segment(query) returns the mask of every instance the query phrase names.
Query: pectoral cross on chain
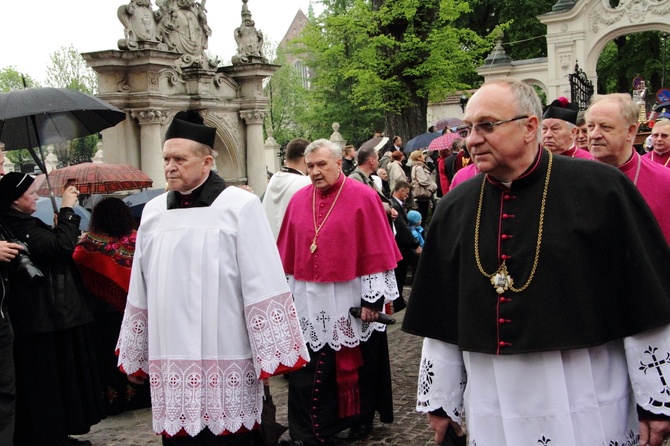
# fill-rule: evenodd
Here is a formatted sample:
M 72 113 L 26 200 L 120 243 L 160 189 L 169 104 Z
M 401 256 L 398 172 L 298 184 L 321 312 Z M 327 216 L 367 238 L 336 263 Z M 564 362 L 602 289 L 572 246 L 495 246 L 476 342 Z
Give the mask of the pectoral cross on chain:
M 322 323 L 323 327 L 322 331 L 325 333 L 328 331 L 326 325 L 327 322 L 330 321 L 330 317 L 326 315 L 325 311 L 322 310 L 319 314 L 321 315 L 316 318 L 317 321 Z
M 641 370 L 646 374 L 648 370 L 656 369 L 656 371 L 663 386 L 661 393 L 668 395 L 670 395 L 670 388 L 667 383 L 663 373 L 660 367 L 666 364 L 670 364 L 670 353 L 666 353 L 666 357 L 663 359 L 657 359 L 656 354 L 658 348 L 649 346 L 647 350 L 644 353 L 650 356 L 653 362 L 646 364 L 640 361 L 640 365 L 639 370 Z

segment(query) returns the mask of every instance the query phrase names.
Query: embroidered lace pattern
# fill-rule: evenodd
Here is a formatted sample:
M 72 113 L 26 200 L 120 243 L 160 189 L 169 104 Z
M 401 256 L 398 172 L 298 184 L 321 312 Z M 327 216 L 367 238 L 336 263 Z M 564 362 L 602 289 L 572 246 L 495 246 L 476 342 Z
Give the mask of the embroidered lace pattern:
M 132 374 L 140 370 L 148 373 L 148 327 L 147 310 L 138 308 L 128 303 L 120 331 L 120 335 L 116 347 L 119 356 L 118 365 L 123 367 L 124 371 L 128 374 Z
M 153 428 L 156 433 L 165 432 L 171 436 L 183 429 L 193 437 L 206 427 L 218 435 L 225 431 L 233 433 L 237 431 L 243 426 L 248 429 L 261 422 L 262 398 L 263 393 L 262 382 L 257 379 L 252 360 L 248 358 L 231 360 L 151 360 L 149 366 L 152 400 Z
M 423 344 L 418 383 L 417 400 L 417 412 L 427 412 L 442 409 L 454 420 L 460 423 L 464 414 L 464 406 L 463 395 L 467 382 L 466 374 L 460 358 L 461 353 L 456 346 L 425 338 Z
M 379 323 L 364 323 L 359 319 L 353 318 L 348 311 L 351 306 L 360 306 L 361 300 L 368 302 L 374 302 L 383 297 L 385 302 L 393 301 L 398 295 L 393 269 L 375 274 L 361 277 L 349 282 L 327 283 L 317 283 L 297 281 L 292 276 L 288 276 L 289 285 L 294 292 L 303 336 L 312 349 L 317 351 L 327 345 L 338 351 L 342 346 L 349 347 L 354 347 L 368 340 L 374 331 L 384 331 L 386 326 Z
M 306 347 L 302 340 L 302 335 L 292 296 L 289 292 L 271 299 L 263 300 L 245 308 L 245 313 L 252 350 L 256 353 L 256 372 L 258 377 L 262 371 L 272 374 L 280 365 L 289 366 L 295 365 L 301 357 L 307 359 L 309 355 Z
M 263 392 L 262 382 L 258 378 L 262 371 L 272 375 L 280 365 L 291 367 L 297 364 L 301 358 L 308 362 L 309 354 L 303 341 L 292 297 L 289 292 L 259 301 L 244 308 L 253 358 L 176 359 L 160 358 L 148 361 L 147 311 L 128 304 L 117 347 L 119 354 L 119 363 L 129 375 L 140 370 L 148 372 L 152 393 L 153 428 L 155 432 L 173 435 L 183 429 L 192 437 L 207 426 L 215 434 L 238 431 L 242 427 L 252 429 L 260 420 Z
M 605 446 L 639 446 L 639 434 L 636 433 L 629 429 L 626 434 L 619 438 L 606 440 L 602 445 Z M 552 439 L 542 434 L 535 444 L 547 446 L 552 446 Z M 479 442 L 475 439 L 469 436 L 468 441 L 469 446 L 487 446 L 483 442 Z

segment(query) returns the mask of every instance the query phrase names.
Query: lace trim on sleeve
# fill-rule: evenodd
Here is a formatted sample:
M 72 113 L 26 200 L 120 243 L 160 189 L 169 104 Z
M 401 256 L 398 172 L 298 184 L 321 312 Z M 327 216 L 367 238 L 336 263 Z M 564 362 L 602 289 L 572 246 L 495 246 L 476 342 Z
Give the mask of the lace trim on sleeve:
M 383 297 L 386 304 L 396 299 L 398 295 L 397 283 L 395 277 L 394 270 L 388 270 L 386 271 L 361 277 L 362 281 L 362 295 L 361 297 L 364 301 L 372 303 L 377 301 Z
M 430 412 L 442 408 L 450 418 L 460 424 L 464 412 L 463 403 L 463 394 L 466 383 L 466 375 L 461 353 L 457 346 L 432 339 L 426 338 L 423 343 L 422 354 L 419 376 L 416 408 L 418 412 Z
M 148 321 L 147 310 L 138 308 L 129 303 L 127 303 L 116 348 L 118 359 L 118 366 L 122 367 L 126 374 L 132 374 L 140 370 L 148 374 Z
M 256 373 L 259 378 L 263 374 L 273 375 L 281 365 L 290 368 L 309 362 L 309 354 L 302 333 L 291 293 L 287 292 L 269 299 L 265 299 L 245 308 L 246 323 L 252 350 L 254 352 Z
M 670 416 L 670 325 L 647 331 L 624 339 L 628 371 L 637 404 L 646 410 L 655 414 Z

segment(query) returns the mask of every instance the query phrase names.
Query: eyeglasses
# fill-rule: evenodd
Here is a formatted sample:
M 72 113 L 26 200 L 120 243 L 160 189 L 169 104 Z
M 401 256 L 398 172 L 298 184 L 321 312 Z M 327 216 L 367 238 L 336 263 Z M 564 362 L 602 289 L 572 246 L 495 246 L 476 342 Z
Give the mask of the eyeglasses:
M 494 131 L 495 127 L 505 123 L 516 121 L 521 119 L 525 119 L 529 117 L 527 114 L 522 116 L 518 116 L 510 119 L 497 121 L 493 122 L 490 121 L 486 122 L 482 122 L 470 125 L 464 125 L 457 127 L 457 131 L 464 137 L 468 137 L 472 132 L 473 128 L 479 135 L 485 135 L 490 134 Z
M 669 137 L 670 135 L 663 133 L 658 133 L 656 134 L 651 134 L 651 138 L 653 139 L 658 138 L 665 139 Z

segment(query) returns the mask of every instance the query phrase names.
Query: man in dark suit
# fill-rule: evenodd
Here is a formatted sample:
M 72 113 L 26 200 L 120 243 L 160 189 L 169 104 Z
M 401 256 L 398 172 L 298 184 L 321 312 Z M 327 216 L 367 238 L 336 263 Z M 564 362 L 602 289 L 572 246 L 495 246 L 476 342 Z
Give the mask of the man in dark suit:
M 410 186 L 408 182 L 404 180 L 398 180 L 395 184 L 391 200 L 392 207 L 397 211 L 398 215 L 394 222 L 396 242 L 403 258 L 398 264 L 395 270 L 395 275 L 398 288 L 399 297 L 393 301 L 393 306 L 394 312 L 402 311 L 407 305 L 402 296 L 402 292 L 407 274 L 408 266 L 412 266 L 412 271 L 415 270 L 421 250 L 419 243 L 413 236 L 409 228 L 409 224 L 407 218 L 407 213 L 404 207 L 404 203 L 408 197 L 410 192 Z

